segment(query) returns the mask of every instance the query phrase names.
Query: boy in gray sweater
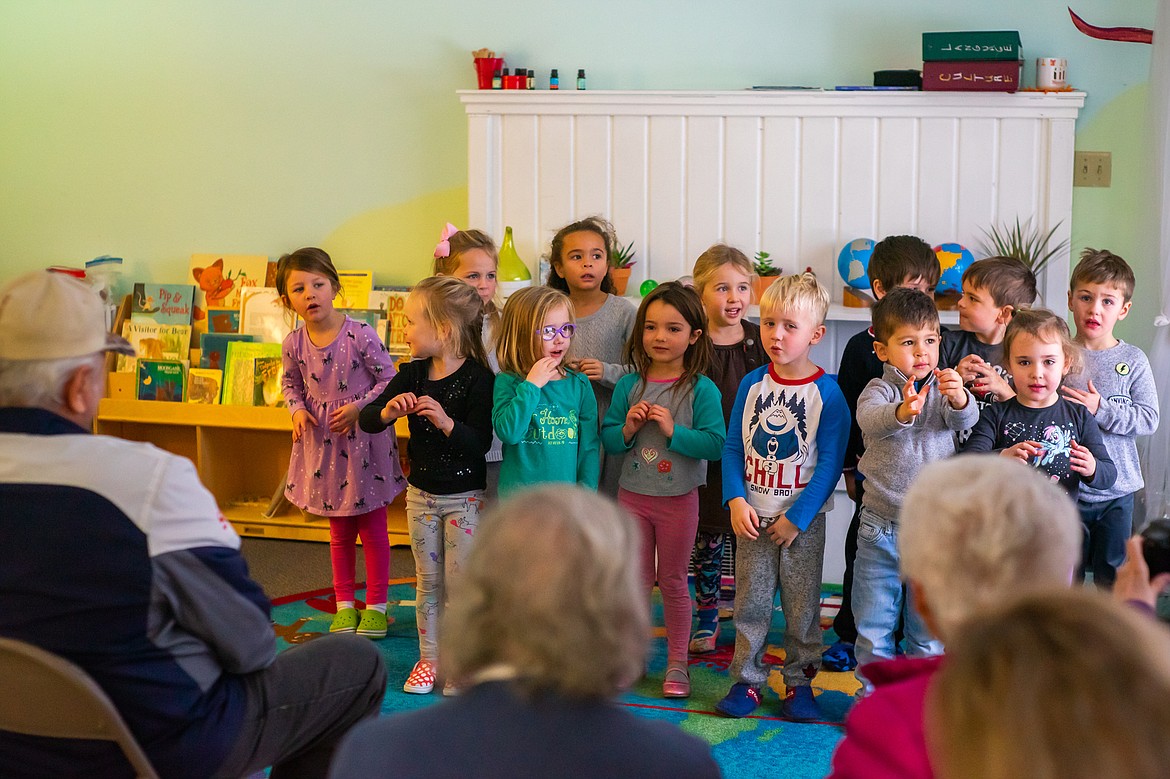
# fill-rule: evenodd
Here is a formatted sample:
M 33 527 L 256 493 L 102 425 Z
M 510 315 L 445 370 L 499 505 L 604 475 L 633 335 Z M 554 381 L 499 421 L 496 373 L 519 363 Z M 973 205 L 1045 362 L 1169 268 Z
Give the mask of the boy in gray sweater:
M 1159 405 L 1155 383 L 1146 355 L 1139 348 L 1115 338 L 1114 326 L 1129 313 L 1135 282 L 1134 274 L 1124 259 L 1106 250 L 1085 249 L 1070 279 L 1069 304 L 1076 330 L 1076 341 L 1084 347 L 1084 371 L 1067 376 L 1063 393 L 1068 400 L 1084 405 L 1095 418 L 1101 430 L 1107 451 L 1118 471 L 1113 487 L 1103 490 L 1081 486 L 1077 502 L 1086 531 L 1081 572 L 1092 571 L 1094 584 L 1111 589 L 1118 567 L 1125 558 L 1125 543 L 1133 529 L 1134 493 L 1144 486 L 1135 441 L 1136 436 L 1153 434 L 1159 425 Z
M 884 363 L 883 377 L 871 380 L 858 399 L 857 420 L 866 447 L 857 467 L 866 480 L 858 534 L 858 544 L 851 595 L 858 636 L 855 648 L 859 679 L 869 687 L 864 675 L 866 663 L 895 656 L 894 631 L 902 617 L 908 655 L 923 657 L 941 653 L 942 648 L 909 603 L 901 577 L 897 537 L 902 498 L 924 464 L 955 454 L 955 433 L 973 426 L 979 414 L 975 399 L 954 369 L 939 370 L 940 323 L 933 299 L 923 292 L 898 287 L 877 302 L 872 311 L 875 355 Z

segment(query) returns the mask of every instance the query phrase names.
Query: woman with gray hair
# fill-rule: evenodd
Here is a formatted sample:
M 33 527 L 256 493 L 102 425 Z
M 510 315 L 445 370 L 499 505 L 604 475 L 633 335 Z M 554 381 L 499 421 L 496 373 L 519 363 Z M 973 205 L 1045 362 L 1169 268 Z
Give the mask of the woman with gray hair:
M 898 539 L 903 575 L 916 607 L 931 632 L 945 642 L 971 617 L 1018 593 L 1070 585 L 1081 554 L 1082 530 L 1076 506 L 1060 486 L 1024 463 L 993 455 L 963 455 L 925 466 L 905 496 Z M 934 775 L 926 751 L 923 711 L 926 693 L 945 656 L 901 658 L 871 664 L 866 670 L 875 690 L 856 704 L 846 720 L 846 734 L 833 756 L 831 776 L 876 779 L 925 779 Z
M 576 486 L 555 485 L 519 492 L 482 519 L 475 544 L 454 588 L 440 635 L 441 666 L 464 688 L 460 696 L 421 710 L 366 723 L 339 750 L 330 775 L 338 777 L 718 777 L 719 771 L 706 744 L 665 722 L 639 718 L 611 701 L 643 674 L 650 622 L 634 555 L 639 543 L 634 523 L 611 501 Z

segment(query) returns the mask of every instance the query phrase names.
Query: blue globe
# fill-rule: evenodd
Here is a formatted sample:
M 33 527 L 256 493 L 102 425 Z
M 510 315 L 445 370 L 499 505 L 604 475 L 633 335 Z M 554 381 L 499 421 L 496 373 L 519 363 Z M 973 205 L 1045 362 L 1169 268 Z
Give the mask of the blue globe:
M 837 262 L 839 274 L 848 287 L 859 290 L 867 290 L 871 287 L 868 275 L 868 264 L 875 245 L 875 241 L 867 238 L 860 238 L 848 242 L 840 251 Z
M 976 259 L 970 250 L 958 243 L 945 243 L 933 248 L 940 265 L 940 276 L 936 291 L 944 293 L 962 293 L 962 276 Z

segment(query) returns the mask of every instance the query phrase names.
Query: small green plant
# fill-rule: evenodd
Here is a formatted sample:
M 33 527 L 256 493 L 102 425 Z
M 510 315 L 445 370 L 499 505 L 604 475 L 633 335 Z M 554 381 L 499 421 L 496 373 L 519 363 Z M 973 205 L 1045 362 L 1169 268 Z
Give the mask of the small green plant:
M 1035 273 L 1039 273 L 1053 258 L 1065 250 L 1070 245 L 1067 238 L 1051 248 L 1049 244 L 1061 222 L 1044 234 L 1039 227 L 1033 227 L 1031 216 L 1022 223 L 1017 216 L 1014 225 L 996 226 L 983 230 L 985 240 L 980 248 L 988 255 L 1013 257 L 1019 259 Z
M 753 264 L 756 274 L 761 277 L 772 277 L 781 275 L 782 271 L 780 268 L 774 265 L 770 258 L 770 253 L 763 251 L 758 251 L 755 256 Z
M 610 255 L 610 266 L 614 268 L 623 269 L 632 267 L 636 261 L 634 257 L 636 253 L 634 249 L 634 242 L 632 241 L 623 247 L 618 243 Z

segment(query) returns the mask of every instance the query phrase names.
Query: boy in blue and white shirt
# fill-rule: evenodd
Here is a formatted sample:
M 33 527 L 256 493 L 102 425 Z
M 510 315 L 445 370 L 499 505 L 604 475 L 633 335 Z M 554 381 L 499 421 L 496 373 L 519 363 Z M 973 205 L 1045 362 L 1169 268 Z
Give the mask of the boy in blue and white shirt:
M 772 362 L 749 373 L 741 383 L 732 410 L 722 460 L 724 499 L 730 509 L 732 527 L 737 536 L 735 621 L 736 642 L 731 674 L 737 680 L 715 709 L 729 717 L 743 717 L 756 710 L 769 671 L 762 661 L 778 582 L 785 616 L 784 716 L 802 722 L 822 719 L 809 684 L 819 670 L 822 647 L 819 607 L 825 537 L 825 515 L 841 473 L 850 426 L 850 413 L 838 385 L 809 359 L 810 348 L 822 339 L 830 295 L 811 273 L 781 278 L 768 289 L 761 301 L 761 339 Z

